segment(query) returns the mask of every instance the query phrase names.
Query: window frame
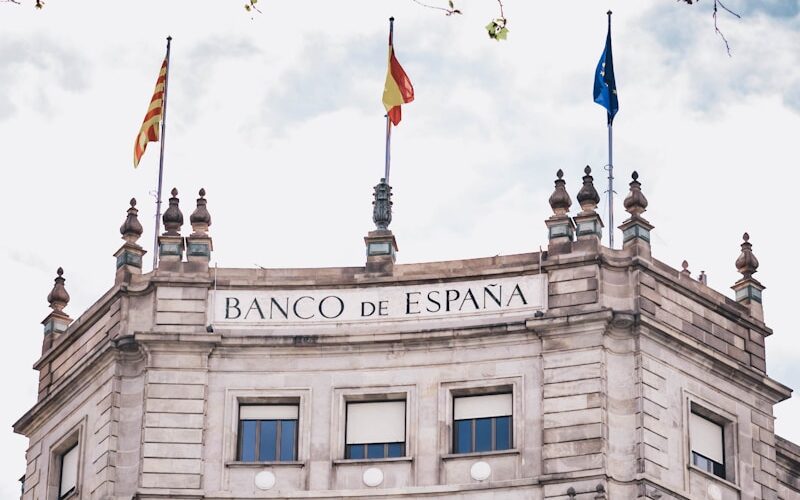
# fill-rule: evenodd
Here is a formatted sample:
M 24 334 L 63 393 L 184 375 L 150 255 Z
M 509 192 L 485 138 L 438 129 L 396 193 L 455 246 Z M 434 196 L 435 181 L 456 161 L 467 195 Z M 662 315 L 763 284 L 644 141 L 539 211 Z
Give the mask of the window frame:
M 343 431 L 343 437 L 344 451 L 342 455 L 345 460 L 354 460 L 375 461 L 401 459 L 409 456 L 408 444 L 409 438 L 409 404 L 407 394 L 403 394 L 403 397 L 399 397 L 395 394 L 390 395 L 371 395 L 346 396 L 343 403 L 344 408 Z M 403 414 L 403 435 L 404 439 L 401 443 L 396 441 L 377 443 L 347 443 L 347 432 L 350 409 L 350 404 L 377 403 L 392 403 L 394 402 L 403 402 L 404 409 Z M 385 454 L 381 457 L 369 458 L 368 453 L 369 445 L 383 445 Z M 393 444 L 401 444 L 403 453 L 399 456 L 389 456 L 389 446 Z M 350 450 L 354 446 L 363 446 L 363 457 L 352 458 Z
M 737 470 L 738 462 L 737 433 L 738 434 L 736 419 L 733 415 L 705 402 L 700 402 L 695 398 L 689 398 L 686 413 L 686 431 L 685 436 L 687 449 L 688 467 L 703 474 L 736 487 L 739 475 Z M 695 464 L 695 455 L 707 460 L 713 464 L 719 463 L 693 450 L 692 439 L 691 418 L 692 414 L 704 419 L 720 427 L 722 431 L 722 454 L 723 461 L 721 465 L 724 476 L 717 474 L 712 468 L 711 472 L 705 467 Z
M 297 461 L 291 462 L 267 462 L 266 464 L 273 467 L 294 467 L 304 465 L 310 455 L 310 424 L 313 419 L 310 403 L 311 399 L 311 389 L 307 387 L 294 387 L 278 388 L 271 387 L 232 387 L 225 390 L 225 408 L 220 410 L 225 430 L 216 440 L 222 444 L 224 455 L 224 467 L 257 467 L 266 463 L 260 462 L 242 462 L 237 460 L 238 454 L 239 432 L 239 406 L 244 405 L 298 405 L 297 456 Z M 209 418 L 215 418 L 212 411 Z M 213 406 L 214 411 L 219 407 Z
M 58 477 L 56 489 L 57 499 L 60 500 L 64 500 L 74 496 L 78 490 L 78 481 L 80 465 L 80 449 L 78 441 L 59 453 L 57 461 Z M 75 485 L 65 493 L 60 493 L 63 488 L 62 484 L 64 477 L 64 458 L 75 449 L 77 455 L 75 467 Z
M 503 452 L 515 449 L 514 444 L 514 439 L 515 435 L 514 430 L 515 416 L 514 407 L 515 403 L 513 387 L 508 387 L 503 389 L 499 389 L 495 387 L 484 392 L 472 393 L 461 393 L 461 391 L 450 391 L 450 401 L 451 399 L 449 419 L 451 423 L 450 449 L 449 450 L 450 454 L 458 455 Z M 487 417 L 464 419 L 455 419 L 456 400 L 460 398 L 478 397 L 510 394 L 511 402 L 511 414 Z M 492 447 L 488 450 L 476 450 L 477 444 L 477 421 L 482 420 L 487 418 L 490 419 L 491 425 L 490 438 Z M 469 451 L 456 451 L 458 430 L 456 422 L 470 421 L 471 442 Z M 509 447 L 500 449 L 496 448 L 497 434 L 497 418 L 509 417 L 508 431 Z
M 413 461 L 417 450 L 418 428 L 416 423 L 418 418 L 417 397 L 418 388 L 416 384 L 403 384 L 389 385 L 381 383 L 371 385 L 354 386 L 350 385 L 335 385 L 332 390 L 331 413 L 329 421 L 329 439 L 330 459 L 334 466 L 344 466 L 349 463 L 373 463 L 382 461 L 389 462 L 402 462 Z M 346 402 L 375 402 L 393 400 L 406 400 L 405 456 L 398 458 L 375 459 L 367 461 L 359 459 L 345 459 L 346 425 Z
M 244 463 L 292 463 L 297 462 L 300 455 L 299 445 L 300 443 L 300 418 L 301 402 L 297 399 L 285 402 L 273 400 L 269 402 L 247 402 L 239 401 L 237 407 L 236 430 L 236 447 L 235 458 L 237 462 Z M 297 411 L 297 419 L 241 419 L 241 409 L 248 406 L 294 406 Z M 260 435 L 262 427 L 261 422 L 276 422 L 275 441 L 275 460 L 262 460 L 259 455 L 261 450 L 260 441 Z M 293 455 L 291 459 L 284 460 L 281 456 L 281 433 L 284 421 L 293 421 L 295 429 L 293 443 Z M 242 455 L 244 438 L 243 425 L 247 421 L 256 422 L 254 441 L 255 441 L 254 448 L 255 460 L 244 460 Z
M 83 459 L 84 449 L 83 443 L 84 435 L 83 429 L 86 424 L 87 417 L 83 417 L 78 423 L 73 426 L 49 447 L 49 463 L 47 475 L 47 490 L 46 499 L 51 500 L 59 500 L 76 499 L 81 497 L 82 483 L 82 475 L 84 467 Z M 61 484 L 63 472 L 63 457 L 75 448 L 77 454 L 76 461 L 76 473 L 75 486 L 65 494 L 61 495 Z
M 529 446 L 542 446 L 541 434 L 530 430 L 535 409 L 542 407 L 541 394 L 527 393 L 523 390 L 526 376 L 518 372 L 500 376 L 476 378 L 457 378 L 440 381 L 438 385 L 438 404 L 437 419 L 439 423 L 438 440 L 438 453 L 442 461 L 465 459 L 472 457 L 490 457 L 496 455 L 520 455 L 520 450 Z M 454 397 L 489 395 L 499 393 L 512 393 L 512 412 L 515 417 L 512 422 L 512 448 L 495 452 L 453 453 L 453 436 Z M 540 457 L 533 457 L 534 468 L 542 463 Z M 534 382 L 538 380 L 534 371 Z

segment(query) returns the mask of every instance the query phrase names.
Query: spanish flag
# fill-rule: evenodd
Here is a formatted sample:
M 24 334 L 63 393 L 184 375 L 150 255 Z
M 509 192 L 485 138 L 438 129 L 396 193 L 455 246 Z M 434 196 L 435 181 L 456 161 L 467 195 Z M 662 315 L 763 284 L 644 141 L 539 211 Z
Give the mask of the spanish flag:
M 397 60 L 394 53 L 393 46 L 393 28 L 390 27 L 388 57 L 388 67 L 383 96 L 383 104 L 393 125 L 398 125 L 401 119 L 401 105 L 407 103 L 414 101 L 414 92 L 412 84 L 409 78 Z M 393 18 L 389 20 L 393 22 Z
M 167 74 L 168 60 L 166 57 L 161 67 L 153 95 L 142 125 L 136 139 L 134 147 L 134 157 L 133 159 L 134 167 L 138 166 L 140 160 L 146 149 L 148 142 L 159 142 L 160 126 L 163 114 L 163 104 Z

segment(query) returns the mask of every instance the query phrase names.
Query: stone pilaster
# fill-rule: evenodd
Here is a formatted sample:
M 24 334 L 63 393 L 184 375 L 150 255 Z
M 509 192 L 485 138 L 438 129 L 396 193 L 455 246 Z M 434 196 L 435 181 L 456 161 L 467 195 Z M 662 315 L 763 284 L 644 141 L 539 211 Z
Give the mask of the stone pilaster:
M 369 273 L 384 273 L 391 274 L 398 249 L 396 240 L 393 234 L 390 230 L 377 230 L 370 231 L 364 239 L 366 246 L 367 255 L 366 270 Z

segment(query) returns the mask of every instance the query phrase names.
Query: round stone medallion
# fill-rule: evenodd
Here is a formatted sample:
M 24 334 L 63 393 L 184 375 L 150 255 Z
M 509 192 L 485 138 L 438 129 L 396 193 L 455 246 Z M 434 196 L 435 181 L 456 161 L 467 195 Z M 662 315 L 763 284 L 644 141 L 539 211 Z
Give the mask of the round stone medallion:
M 479 481 L 483 481 L 489 478 L 491 474 L 491 466 L 487 462 L 483 461 L 478 461 L 473 464 L 470 469 L 470 475 L 474 480 Z
M 263 490 L 268 490 L 274 487 L 276 480 L 275 474 L 268 470 L 265 470 L 258 473 L 255 477 L 255 484 L 258 489 Z
M 375 487 L 379 485 L 383 482 L 384 476 L 382 471 L 378 468 L 370 467 L 363 472 L 362 480 L 364 484 L 370 487 Z

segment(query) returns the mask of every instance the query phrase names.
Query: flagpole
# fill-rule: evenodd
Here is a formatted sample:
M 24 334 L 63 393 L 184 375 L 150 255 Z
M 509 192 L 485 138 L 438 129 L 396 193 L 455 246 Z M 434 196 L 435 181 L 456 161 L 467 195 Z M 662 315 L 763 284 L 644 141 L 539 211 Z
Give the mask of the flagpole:
M 613 159 L 612 122 L 608 122 L 608 129 L 608 196 L 609 226 L 608 234 L 609 238 L 609 247 L 614 248 L 614 209 L 613 202 L 614 204 L 613 171 Z
M 158 253 L 159 248 L 158 241 L 158 237 L 160 225 L 162 197 L 163 173 L 166 117 L 168 84 L 170 67 L 170 47 L 172 36 L 167 36 L 166 61 L 166 65 L 161 123 L 160 142 L 160 154 L 157 193 L 155 222 L 154 241 L 153 268 L 155 270 L 158 265 Z
M 609 247 L 613 249 L 614 245 L 614 214 L 613 163 L 613 135 L 612 131 L 613 117 L 609 112 L 608 117 L 608 198 L 609 227 L 608 231 L 609 243 Z M 607 11 L 608 21 L 608 32 L 610 37 L 611 27 L 611 20 L 612 10 Z M 615 92 L 617 89 L 610 89 L 609 92 Z M 613 66 L 611 70 L 613 73 Z
M 386 133 L 385 156 L 385 173 L 384 177 L 387 184 L 389 183 L 390 166 L 391 154 L 390 156 L 391 146 L 391 122 L 388 112 L 386 115 Z
M 391 120 L 387 111 L 386 116 L 386 133 L 385 156 L 385 173 L 384 177 L 387 184 L 389 183 L 390 167 L 391 153 L 390 155 L 391 139 Z M 390 24 L 389 35 L 389 46 L 392 47 L 393 43 L 393 29 L 394 17 L 390 17 L 389 20 Z

